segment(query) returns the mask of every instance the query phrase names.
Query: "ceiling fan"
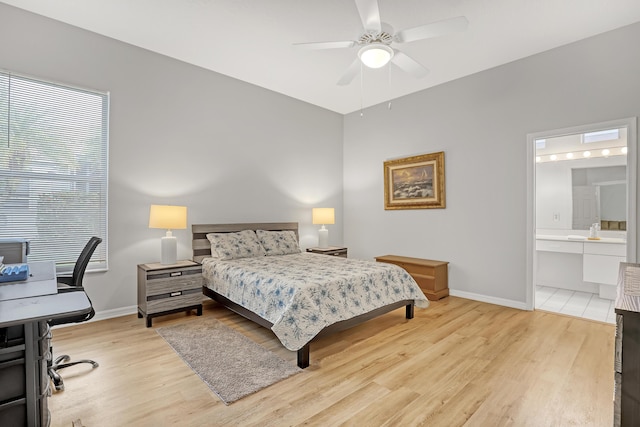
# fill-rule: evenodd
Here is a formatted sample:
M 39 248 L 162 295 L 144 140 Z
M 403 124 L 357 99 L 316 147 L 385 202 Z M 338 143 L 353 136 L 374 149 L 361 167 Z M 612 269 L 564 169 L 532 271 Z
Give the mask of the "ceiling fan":
M 404 71 L 417 78 L 423 77 L 429 72 L 426 68 L 408 55 L 390 45 L 399 44 L 441 36 L 465 30 L 469 24 L 464 15 L 395 32 L 393 27 L 381 21 L 377 0 L 354 0 L 364 27 L 364 33 L 356 40 L 303 43 L 296 43 L 293 47 L 312 50 L 360 47 L 357 57 L 338 81 L 337 85 L 348 85 L 360 70 L 361 64 L 371 68 L 379 68 L 385 65 L 390 61 Z

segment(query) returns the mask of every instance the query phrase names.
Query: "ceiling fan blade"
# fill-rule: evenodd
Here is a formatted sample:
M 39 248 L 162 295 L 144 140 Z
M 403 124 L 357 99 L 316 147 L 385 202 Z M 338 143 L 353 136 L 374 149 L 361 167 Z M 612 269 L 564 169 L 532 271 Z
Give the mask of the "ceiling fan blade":
M 398 50 L 394 49 L 394 56 L 390 61 L 409 74 L 410 74 L 416 78 L 421 78 L 426 76 L 429 71 L 423 66 L 409 56 Z
M 342 86 L 350 84 L 361 68 L 361 62 L 359 58 L 356 58 L 336 84 Z
M 355 0 L 356 6 L 360 15 L 363 24 L 364 30 L 370 31 L 381 32 L 381 22 L 378 4 L 377 0 Z
M 403 30 L 396 33 L 394 37 L 397 42 L 408 42 L 441 36 L 457 32 L 463 32 L 468 26 L 468 20 L 463 16 L 453 18 L 444 20 L 424 25 Z
M 337 48 L 349 48 L 355 46 L 357 43 L 354 41 L 335 41 L 333 42 L 322 42 L 300 43 L 294 43 L 293 46 L 295 48 L 309 50 L 336 49 Z

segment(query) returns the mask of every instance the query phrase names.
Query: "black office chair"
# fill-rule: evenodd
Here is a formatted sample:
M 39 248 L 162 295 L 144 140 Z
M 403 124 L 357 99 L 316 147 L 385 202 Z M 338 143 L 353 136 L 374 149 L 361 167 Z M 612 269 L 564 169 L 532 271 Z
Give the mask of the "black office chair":
M 72 276 L 57 276 L 58 288 L 58 293 L 73 292 L 85 292 L 82 284 L 85 271 L 92 255 L 97 247 L 103 240 L 98 237 L 92 237 L 85 246 L 75 264 Z M 64 384 L 62 379 L 57 371 L 61 369 L 83 363 L 89 363 L 95 368 L 99 367 L 98 363 L 92 360 L 85 359 L 72 362 L 69 362 L 70 358 L 67 354 L 58 357 L 52 362 L 48 361 L 48 373 L 54 384 L 56 390 L 64 390 Z M 78 323 L 87 321 L 94 317 L 95 313 L 92 305 L 91 310 L 89 314 L 78 316 L 74 316 L 51 320 L 47 323 L 51 326 L 72 323 Z M 53 354 L 52 348 L 50 353 Z

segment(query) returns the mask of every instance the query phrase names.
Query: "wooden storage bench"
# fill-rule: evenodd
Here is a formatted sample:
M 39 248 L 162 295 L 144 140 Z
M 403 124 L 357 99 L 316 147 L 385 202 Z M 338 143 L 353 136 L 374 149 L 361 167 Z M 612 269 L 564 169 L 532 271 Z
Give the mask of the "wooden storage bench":
M 448 266 L 449 262 L 424 259 L 392 255 L 375 257 L 376 261 L 394 264 L 403 268 L 413 277 L 429 300 L 438 300 L 449 295 L 448 282 Z

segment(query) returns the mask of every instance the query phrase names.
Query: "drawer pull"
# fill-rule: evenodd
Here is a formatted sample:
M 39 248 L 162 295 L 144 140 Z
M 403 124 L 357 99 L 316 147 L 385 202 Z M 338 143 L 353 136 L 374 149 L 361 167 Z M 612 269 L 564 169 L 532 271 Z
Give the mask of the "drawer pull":
M 170 277 L 174 277 L 181 276 L 182 274 L 182 272 L 180 271 L 176 272 L 172 272 L 170 273 Z
M 170 293 L 170 297 L 174 297 L 183 295 L 182 294 L 182 291 L 178 291 L 176 292 L 172 292 Z

